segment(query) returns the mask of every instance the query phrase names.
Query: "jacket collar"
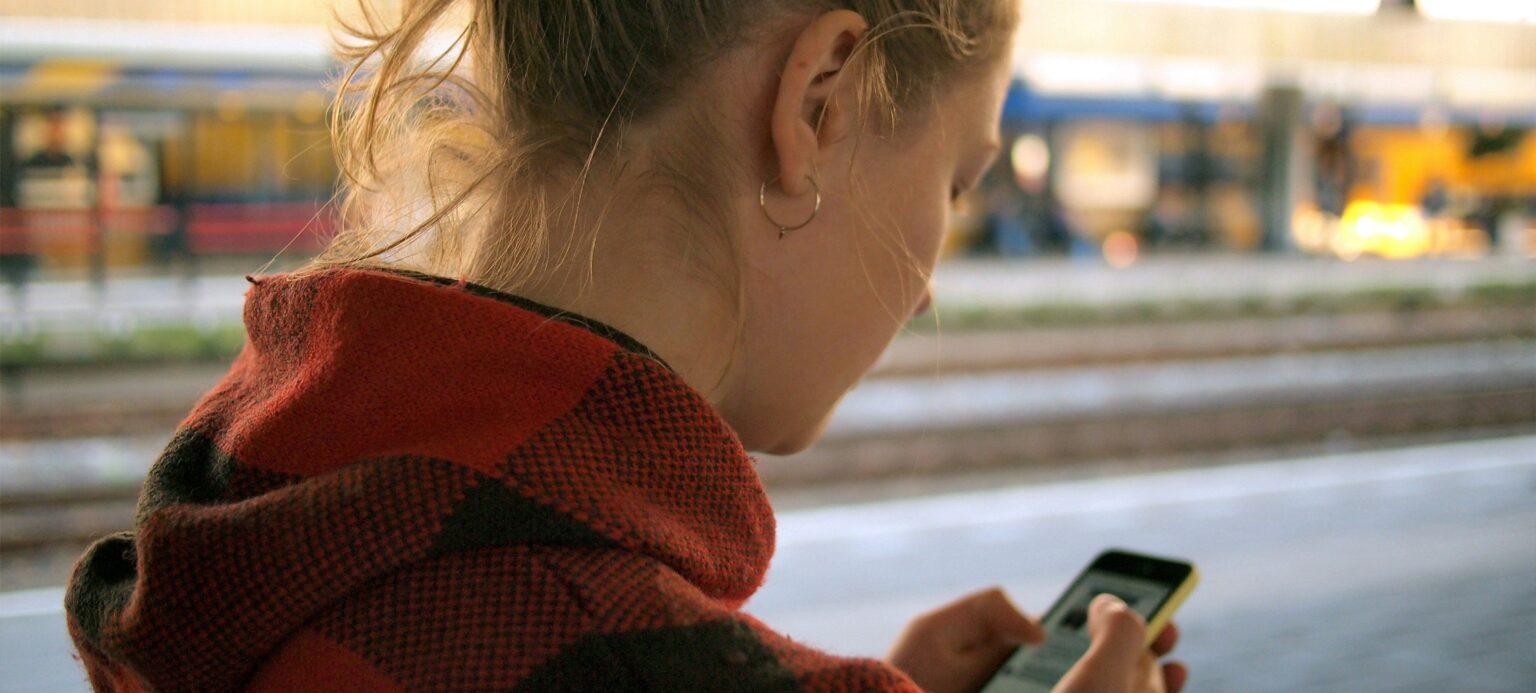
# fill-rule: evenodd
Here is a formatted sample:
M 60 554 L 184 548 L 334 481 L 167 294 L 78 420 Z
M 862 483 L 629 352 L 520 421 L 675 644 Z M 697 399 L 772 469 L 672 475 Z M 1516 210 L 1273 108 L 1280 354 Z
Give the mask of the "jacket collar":
M 222 446 L 236 459 L 270 471 L 312 476 L 372 457 L 406 454 L 442 459 L 500 477 L 537 502 L 553 508 L 623 546 L 664 561 L 715 598 L 742 602 L 762 583 L 773 549 L 773 516 L 752 459 L 714 407 L 653 352 L 620 330 L 592 319 L 473 283 L 393 270 L 332 269 L 256 280 L 248 296 L 246 382 L 289 382 L 226 422 Z M 306 434 L 265 435 L 271 422 L 294 417 L 307 421 Z
M 84 654 L 127 663 L 143 679 L 172 687 L 191 682 L 230 682 L 323 609 L 381 577 L 442 553 L 512 545 L 575 545 L 617 548 L 653 558 L 729 609 L 741 606 L 761 584 L 774 548 L 774 518 L 752 459 L 709 402 L 643 346 L 609 326 L 470 284 L 380 270 L 332 269 L 254 279 L 245 304 L 246 345 L 224 379 L 194 408 L 147 477 L 133 531 L 99 540 L 78 562 L 65 598 L 71 632 Z

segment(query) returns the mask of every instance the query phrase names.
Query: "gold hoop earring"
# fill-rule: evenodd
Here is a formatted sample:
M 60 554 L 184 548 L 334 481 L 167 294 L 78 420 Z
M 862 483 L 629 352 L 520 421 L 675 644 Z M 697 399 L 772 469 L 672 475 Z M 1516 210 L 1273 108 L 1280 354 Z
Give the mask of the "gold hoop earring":
M 816 218 L 822 203 L 821 191 L 815 177 L 808 174 L 807 178 L 811 184 L 815 195 L 814 208 L 808 217 L 798 224 L 787 226 L 775 219 L 769 211 L 766 204 L 766 188 L 768 184 L 780 180 L 779 176 L 764 182 L 760 188 L 759 202 L 765 218 L 772 224 L 779 229 L 779 238 L 782 239 L 788 232 L 798 230 L 807 226 Z

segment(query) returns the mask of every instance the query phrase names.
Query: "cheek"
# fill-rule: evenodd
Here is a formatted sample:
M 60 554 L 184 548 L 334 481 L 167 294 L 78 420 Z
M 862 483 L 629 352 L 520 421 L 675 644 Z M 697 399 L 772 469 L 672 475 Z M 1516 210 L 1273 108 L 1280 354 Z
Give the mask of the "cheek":
M 907 218 L 911 220 L 910 228 L 905 229 L 906 240 L 913 253 L 914 258 L 920 262 L 925 273 L 931 271 L 935 263 L 947 231 L 949 219 L 948 194 L 927 194 L 914 197 L 913 207 Z
M 762 243 L 757 271 L 750 272 L 747 286 L 749 323 L 746 335 L 742 391 L 752 393 L 728 417 L 750 447 L 781 454 L 796 451 L 818 438 L 836 404 L 878 358 L 921 299 L 947 222 L 947 194 L 933 192 L 905 176 L 871 176 L 864 197 L 868 218 L 848 205 L 827 205 L 821 226 L 812 226 L 821 236 Z
M 896 270 L 901 281 L 909 282 L 915 278 L 920 282 L 931 272 L 935 264 L 945 236 L 949 220 L 949 207 L 947 189 L 948 181 L 933 180 L 899 182 L 891 188 L 898 192 L 881 201 L 881 209 L 889 210 L 892 227 L 883 233 L 905 250 L 896 254 L 899 261 Z M 905 294 L 909 298 L 922 292 L 914 293 L 910 288 Z

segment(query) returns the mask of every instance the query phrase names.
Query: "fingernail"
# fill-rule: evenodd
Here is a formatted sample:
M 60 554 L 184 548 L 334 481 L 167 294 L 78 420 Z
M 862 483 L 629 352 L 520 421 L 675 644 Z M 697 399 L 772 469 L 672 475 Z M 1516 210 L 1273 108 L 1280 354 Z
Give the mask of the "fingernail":
M 1126 606 L 1123 600 L 1111 593 L 1101 593 L 1094 598 L 1094 601 L 1100 604 L 1100 608 L 1105 608 L 1115 606 Z

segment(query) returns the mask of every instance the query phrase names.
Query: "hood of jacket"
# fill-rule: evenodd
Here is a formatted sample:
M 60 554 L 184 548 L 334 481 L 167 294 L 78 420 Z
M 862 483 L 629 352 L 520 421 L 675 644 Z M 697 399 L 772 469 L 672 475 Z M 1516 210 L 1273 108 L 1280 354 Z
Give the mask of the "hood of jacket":
M 147 476 L 132 531 L 101 539 L 78 562 L 65 598 L 70 632 L 97 687 L 180 687 L 189 682 L 236 682 L 317 613 L 382 575 L 446 552 L 520 543 L 612 545 L 653 557 L 729 608 L 739 607 L 762 583 L 774 546 L 774 520 L 752 459 L 712 405 L 652 352 L 613 327 L 476 285 L 395 270 L 333 269 L 252 279 L 244 314 L 248 341 L 225 378 L 196 405 Z

